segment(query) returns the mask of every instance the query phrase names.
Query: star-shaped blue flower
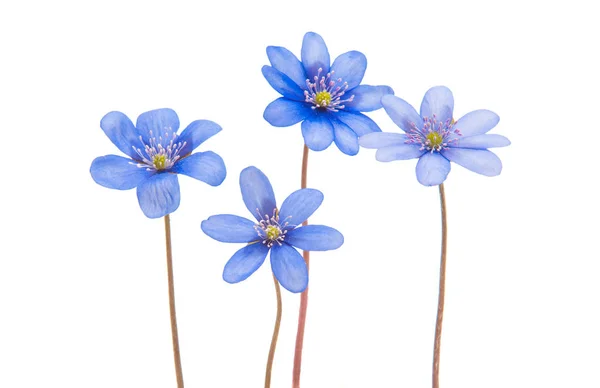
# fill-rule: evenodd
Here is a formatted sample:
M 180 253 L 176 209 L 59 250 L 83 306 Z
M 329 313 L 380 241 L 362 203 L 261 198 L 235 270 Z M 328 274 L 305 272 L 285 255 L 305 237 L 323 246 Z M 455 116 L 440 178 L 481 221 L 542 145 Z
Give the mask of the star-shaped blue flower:
M 451 168 L 450 161 L 460 165 L 474 172 L 488 176 L 500 175 L 502 168 L 501 160 L 487 148 L 510 146 L 510 141 L 504 136 L 486 133 L 496 126 L 499 121 L 498 115 L 488 110 L 478 110 L 470 112 L 455 122 L 453 118 L 454 99 L 451 91 L 446 86 L 437 86 L 428 90 L 423 98 L 419 115 L 411 105 L 396 96 L 389 95 L 382 97 L 382 105 L 394 123 L 406 133 L 402 134 L 384 132 L 368 134 L 360 138 L 360 146 L 377 149 L 376 160 L 383 162 L 419 158 L 416 168 L 417 179 L 420 183 L 427 186 L 439 185 L 444 182 Z
M 226 177 L 226 170 L 222 157 L 210 151 L 192 154 L 193 150 L 209 138 L 221 131 L 221 127 L 210 120 L 198 120 L 191 123 L 181 134 L 177 134 L 180 125 L 178 116 L 173 110 L 165 108 L 146 112 L 140 115 L 135 126 L 125 114 L 114 111 L 107 114 L 102 118 L 100 125 L 102 129 L 109 138 L 128 158 L 115 155 L 109 155 L 96 158 L 92 163 L 90 172 L 95 182 L 107 188 L 122 190 L 137 188 L 137 195 L 140 207 L 145 215 L 150 218 L 159 218 L 175 211 L 180 204 L 180 191 L 177 174 L 183 174 L 202 181 L 212 186 L 219 186 Z
M 255 217 L 256 221 L 233 215 L 226 214 L 211 216 L 200 224 L 203 232 L 217 241 L 229 243 L 249 243 L 234 254 L 224 267 L 223 278 L 227 283 L 235 283 L 245 280 L 262 265 L 269 251 L 273 273 L 282 286 L 291 292 L 298 293 L 304 291 L 308 284 L 308 271 L 304 259 L 294 247 L 309 251 L 323 251 L 337 249 L 343 244 L 344 239 L 341 233 L 331 227 L 319 225 L 310 225 L 299 227 L 301 223 L 310 217 L 323 202 L 323 193 L 314 189 L 301 189 L 289 195 L 278 210 L 272 187 L 267 177 L 256 167 L 251 166 L 243 170 L 240 175 L 240 184 L 243 200 L 247 208 Z
M 390 86 L 380 86 L 360 85 L 367 66 L 367 59 L 361 52 L 351 51 L 337 57 L 331 66 L 329 52 L 322 37 L 314 32 L 309 32 L 304 35 L 301 53 L 301 61 L 285 47 L 267 46 L 267 53 L 271 66 L 263 66 L 262 73 L 271 86 L 283 96 L 269 104 L 264 113 L 264 117 L 272 126 L 287 127 L 302 121 L 301 128 L 305 143 L 311 150 L 320 151 L 328 148 L 333 141 L 341 151 L 348 155 L 356 155 L 359 150 L 358 137 L 368 133 L 381 131 L 375 122 L 361 112 L 368 112 L 381 108 L 381 96 L 394 93 Z

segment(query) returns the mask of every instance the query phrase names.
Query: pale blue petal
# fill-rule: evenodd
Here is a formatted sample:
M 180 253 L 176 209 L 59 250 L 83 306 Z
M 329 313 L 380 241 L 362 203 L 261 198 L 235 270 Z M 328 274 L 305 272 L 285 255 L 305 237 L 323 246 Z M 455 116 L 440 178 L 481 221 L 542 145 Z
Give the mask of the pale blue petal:
M 404 144 L 400 144 L 402 145 L 397 145 L 385 147 L 378 149 L 376 153 L 376 160 L 383 162 L 388 162 L 398 160 L 405 160 L 417 158 L 421 157 L 425 152 L 424 150 L 420 150 L 421 146 L 420 145 Z
M 466 137 L 458 137 L 458 141 L 456 144 L 452 143 L 452 148 L 463 148 L 484 149 L 498 147 L 503 147 L 507 146 L 511 144 L 510 140 L 503 136 L 495 134 L 484 134 L 482 135 L 478 135 Z
M 180 192 L 177 175 L 169 173 L 161 173 L 155 175 L 141 183 L 137 188 L 137 194 L 139 205 L 146 216 L 150 218 L 157 218 L 162 217 L 173 212 L 178 208 L 180 201 Z
M 267 246 L 261 243 L 257 242 L 240 249 L 232 256 L 225 266 L 223 273 L 223 279 L 229 283 L 237 283 L 246 279 L 260 267 L 263 263 L 269 250 Z
M 434 186 L 443 183 L 451 169 L 450 162 L 437 152 L 427 152 L 420 157 L 416 167 L 416 173 L 418 181 L 425 186 Z
M 333 63 L 330 70 L 332 79 L 336 81 L 341 77 L 341 82 L 348 84 L 348 90 L 352 89 L 358 86 L 362 80 L 367 66 L 367 60 L 364 54 L 358 51 L 350 51 L 337 57 Z
M 278 70 L 270 66 L 266 65 L 262 67 L 262 73 L 265 78 L 274 89 L 285 97 L 293 100 L 300 101 L 304 101 L 305 99 L 304 90 L 302 89 L 292 80 L 289 77 Z
M 498 115 L 491 111 L 482 109 L 471 112 L 465 115 L 455 123 L 454 128 L 459 130 L 463 137 L 467 137 L 486 133 L 497 125 L 500 119 Z
M 286 75 L 296 83 L 301 89 L 306 89 L 306 81 L 307 77 L 303 65 L 294 54 L 284 47 L 272 46 L 268 46 L 266 50 L 268 58 L 272 66 L 273 67 Z
M 180 151 L 180 155 L 184 156 L 190 153 L 206 140 L 218 133 L 222 130 L 221 126 L 209 120 L 196 120 L 189 124 L 177 138 L 177 142 L 185 143 L 185 144 Z
M 254 228 L 255 223 L 245 218 L 234 215 L 226 214 L 212 216 L 201 222 L 201 228 L 204 233 L 217 241 L 229 243 L 246 243 L 258 240 L 259 236 Z
M 240 186 L 243 200 L 247 208 L 257 220 L 261 220 L 265 215 L 272 216 L 276 206 L 275 196 L 271 185 L 268 179 L 264 173 L 253 165 L 244 169 L 240 174 Z
M 303 120 L 310 115 L 314 114 L 313 109 L 311 109 L 311 105 L 303 102 L 295 101 L 282 97 L 270 103 L 266 108 L 263 115 L 264 119 L 272 125 L 278 127 L 285 127 L 293 125 Z
M 334 139 L 333 127 L 328 117 L 323 114 L 319 114 L 311 116 L 301 123 L 301 128 L 305 143 L 309 149 L 316 151 L 320 151 L 324 150 L 330 146 Z
M 422 118 L 428 117 L 431 118 L 435 115 L 438 122 L 445 122 L 453 119 L 453 115 L 454 101 L 452 93 L 446 86 L 437 86 L 429 89 L 426 93 L 423 99 L 420 110 Z
M 333 228 L 321 225 L 308 225 L 290 231 L 286 234 L 285 241 L 287 243 L 303 250 L 312 251 L 325 251 L 339 248 L 344 243 L 344 237 L 340 232 Z
M 202 181 L 212 186 L 219 186 L 224 180 L 226 176 L 226 168 L 221 157 L 212 151 L 206 151 L 208 152 L 195 153 L 178 161 L 172 169 L 173 172 L 183 174 Z
M 289 245 L 284 243 L 280 246 L 276 244 L 272 247 L 271 254 L 271 264 L 274 275 L 282 286 L 290 292 L 297 293 L 304 291 L 308 284 L 308 270 L 305 261 L 298 251 Z
M 375 149 L 399 145 L 404 145 L 407 140 L 407 136 L 403 134 L 388 132 L 375 132 L 373 133 L 369 133 L 359 138 L 359 142 L 360 146 L 370 149 Z
M 447 159 L 472 171 L 487 176 L 496 176 L 500 174 L 502 170 L 502 164 L 497 155 L 488 150 L 472 149 L 450 148 L 441 152 Z
M 117 146 L 117 148 L 127 155 L 135 159 L 139 159 L 139 157 L 132 147 L 138 148 L 143 148 L 142 144 L 139 138 L 140 134 L 134 126 L 130 119 L 124 114 L 120 112 L 114 111 L 108 113 L 101 119 L 100 126 L 109 139 Z
M 281 207 L 280 214 L 280 223 L 287 223 L 286 229 L 297 227 L 314 213 L 322 203 L 324 196 L 319 190 L 306 188 L 295 191 L 286 198 Z
M 364 112 L 373 111 L 382 108 L 381 99 L 384 95 L 390 94 L 393 95 L 394 93 L 393 89 L 388 86 L 380 86 L 360 85 L 355 88 L 347 92 L 344 97 L 354 96 L 353 101 L 344 103 L 345 107 L 344 109 L 349 111 Z
M 92 163 L 90 170 L 91 175 L 95 182 L 102 186 L 113 189 L 124 190 L 128 190 L 137 187 L 143 180 L 147 179 L 155 173 L 153 170 L 149 171 L 145 167 L 139 168 L 137 164 L 130 159 L 114 155 L 107 155 L 95 159 Z
M 366 134 L 374 132 L 381 132 L 381 130 L 375 122 L 367 116 L 361 113 L 354 112 L 339 111 L 335 113 L 335 118 L 341 121 L 349 127 L 360 137 Z
M 168 108 L 164 108 L 143 113 L 138 117 L 136 125 L 137 129 L 144 139 L 145 144 L 148 144 L 151 137 L 157 138 L 161 136 L 164 138 L 168 138 L 179 129 L 180 122 L 176 112 Z
M 412 106 L 405 101 L 391 94 L 387 94 L 382 97 L 381 102 L 386 112 L 395 124 L 401 129 L 405 131 L 409 131 L 413 125 L 420 129 L 423 127 L 423 122 L 420 116 Z
M 320 67 L 323 75 L 329 72 L 330 64 L 330 56 L 326 45 L 323 39 L 320 35 L 313 32 L 309 32 L 304 35 L 301 53 L 301 60 L 306 72 L 306 76 L 312 81 L 314 76 L 316 76 Z

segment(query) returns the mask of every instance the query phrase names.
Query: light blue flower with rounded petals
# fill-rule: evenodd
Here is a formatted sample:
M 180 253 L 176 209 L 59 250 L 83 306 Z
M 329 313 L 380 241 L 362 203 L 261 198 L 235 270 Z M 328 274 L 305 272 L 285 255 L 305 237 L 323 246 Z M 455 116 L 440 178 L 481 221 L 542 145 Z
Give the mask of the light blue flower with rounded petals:
M 323 194 L 318 190 L 306 188 L 298 190 L 288 196 L 278 209 L 272 187 L 264 173 L 255 167 L 251 166 L 244 169 L 240 175 L 240 186 L 244 203 L 256 220 L 251 220 L 234 215 L 224 214 L 212 216 L 201 223 L 201 228 L 205 234 L 218 241 L 229 243 L 247 243 L 247 245 L 236 252 L 226 264 L 223 273 L 223 279 L 229 283 L 237 283 L 246 279 L 262 265 L 269 251 L 272 270 L 279 283 L 290 292 L 297 293 L 304 291 L 308 284 L 308 270 L 303 257 L 294 247 L 308 251 L 323 251 L 337 249 L 343 244 L 344 239 L 341 233 L 331 227 L 319 225 L 300 226 L 306 220 L 316 211 L 323 201 Z
M 502 168 L 501 160 L 487 148 L 508 146 L 512 143 L 505 137 L 495 134 L 486 134 L 499 123 L 499 116 L 490 110 L 476 110 L 465 115 L 456 122 L 453 118 L 454 99 L 451 91 L 446 86 L 436 86 L 426 92 L 420 108 L 420 114 L 407 102 L 393 95 L 382 96 L 381 103 L 392 121 L 405 133 L 391 133 L 385 132 L 366 134 L 359 139 L 361 147 L 377 149 L 376 160 L 383 162 L 419 158 L 416 168 L 417 179 L 420 183 L 427 186 L 439 185 L 444 182 L 451 168 L 450 161 L 458 164 L 474 172 L 487 176 L 500 175 Z
M 180 124 L 177 114 L 171 109 L 165 108 L 142 113 L 138 118 L 135 126 L 125 114 L 116 111 L 110 112 L 103 117 L 100 124 L 102 129 L 109 138 L 127 157 L 109 155 L 96 158 L 92 163 L 90 172 L 95 182 L 107 188 L 122 190 L 137 188 L 137 195 L 140 207 L 145 215 L 150 218 L 158 218 L 174 212 L 180 204 L 180 191 L 177 174 L 183 174 L 202 181 L 212 186 L 219 186 L 226 177 L 226 169 L 222 158 L 214 152 L 208 151 L 191 154 L 193 150 L 206 140 L 221 131 L 221 126 L 209 120 L 197 120 L 188 125 L 180 134 L 177 133 Z
M 287 127 L 302 121 L 301 130 L 306 146 L 315 152 L 328 148 L 333 141 L 342 153 L 355 156 L 359 150 L 358 137 L 368 133 L 381 131 L 375 122 L 362 113 L 380 109 L 382 96 L 395 93 L 389 86 L 380 86 L 360 85 L 367 66 L 367 58 L 359 51 L 351 51 L 338 56 L 331 65 L 328 49 L 322 37 L 314 32 L 309 32 L 304 35 L 301 53 L 301 61 L 285 47 L 267 46 L 267 56 L 272 66 L 263 66 L 262 73 L 271 86 L 283 96 L 268 105 L 263 116 L 272 125 L 278 127 Z

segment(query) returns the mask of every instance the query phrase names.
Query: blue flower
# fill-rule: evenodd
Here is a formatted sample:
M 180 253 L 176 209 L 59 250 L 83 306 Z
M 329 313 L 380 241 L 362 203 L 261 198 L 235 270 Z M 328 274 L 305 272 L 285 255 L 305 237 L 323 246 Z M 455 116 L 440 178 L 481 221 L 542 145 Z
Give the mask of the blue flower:
M 446 86 L 436 86 L 427 91 L 422 102 L 419 115 L 413 107 L 405 101 L 395 96 L 389 95 L 383 97 L 381 102 L 385 110 L 396 125 L 405 132 L 404 134 L 392 133 L 376 133 L 368 134 L 360 138 L 360 146 L 377 149 L 376 160 L 383 162 L 419 158 L 416 168 L 417 179 L 422 185 L 431 186 L 442 184 L 450 171 L 450 160 L 474 172 L 488 176 L 495 176 L 501 174 L 502 164 L 499 158 L 486 148 L 509 146 L 511 142 L 504 136 L 486 133 L 496 126 L 499 121 L 498 115 L 488 110 L 478 110 L 470 112 L 455 122 L 453 118 L 454 101 L 452 93 Z
M 180 204 L 180 192 L 177 174 L 184 174 L 202 181 L 212 186 L 219 186 L 226 177 L 226 170 L 222 157 L 210 151 L 192 154 L 193 150 L 209 138 L 221 131 L 221 127 L 212 121 L 198 120 L 191 123 L 181 134 L 176 134 L 180 123 L 177 115 L 172 109 L 159 109 L 140 114 L 135 127 L 127 116 L 120 112 L 113 111 L 103 117 L 100 124 L 102 129 L 109 138 L 128 158 L 115 155 L 109 155 L 96 158 L 92 163 L 90 172 L 95 182 L 107 188 L 122 190 L 137 188 L 137 195 L 140 207 L 145 215 L 150 218 L 159 218 L 175 211 Z
M 341 151 L 348 155 L 356 155 L 359 150 L 358 137 L 373 132 L 382 132 L 376 123 L 361 112 L 373 111 L 381 108 L 381 96 L 394 93 L 390 86 L 378 86 L 360 85 L 367 66 L 367 59 L 361 52 L 351 51 L 337 57 L 331 66 L 327 47 L 321 36 L 313 32 L 309 32 L 304 35 L 301 53 L 302 62 L 286 48 L 271 46 L 267 47 L 267 53 L 271 66 L 263 66 L 262 73 L 271 86 L 283 96 L 269 104 L 265 110 L 264 117 L 271 125 L 278 127 L 287 127 L 302 121 L 301 128 L 305 143 L 311 150 L 320 151 L 328 148 L 333 141 Z
M 247 208 L 255 217 L 256 221 L 233 215 L 226 214 L 211 216 L 200 224 L 203 232 L 217 241 L 229 243 L 248 243 L 248 245 L 237 251 L 225 265 L 223 279 L 229 283 L 237 283 L 246 279 L 261 266 L 270 250 L 271 267 L 276 278 L 284 288 L 295 293 L 304 291 L 308 284 L 308 271 L 304 259 L 294 247 L 308 251 L 323 251 L 337 249 L 343 244 L 344 239 L 341 233 L 330 227 L 319 225 L 298 226 L 313 214 L 323 201 L 323 193 L 314 189 L 301 189 L 288 196 L 281 205 L 281 210 L 277 208 L 273 189 L 267 177 L 258 168 L 250 166 L 244 169 L 240 175 L 240 184 L 243 200 Z

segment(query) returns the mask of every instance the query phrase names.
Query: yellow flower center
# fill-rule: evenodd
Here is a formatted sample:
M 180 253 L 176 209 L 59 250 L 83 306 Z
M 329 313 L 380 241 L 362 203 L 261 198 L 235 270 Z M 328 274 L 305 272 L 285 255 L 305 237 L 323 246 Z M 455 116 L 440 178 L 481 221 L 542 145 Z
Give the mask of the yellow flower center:
M 280 229 L 276 226 L 272 225 L 268 225 L 270 226 L 267 226 L 266 231 L 267 239 L 272 240 L 276 240 L 280 235 Z
M 159 170 L 165 169 L 167 160 L 167 158 L 165 154 L 158 154 L 153 156 L 153 164 L 156 169 Z
M 322 91 L 317 93 L 316 92 L 315 101 L 318 107 L 326 107 L 330 104 L 332 99 L 331 94 L 327 91 Z
M 443 141 L 443 138 L 440 133 L 434 131 L 427 134 L 426 138 L 429 142 L 429 147 L 433 148 L 437 148 L 442 145 Z

